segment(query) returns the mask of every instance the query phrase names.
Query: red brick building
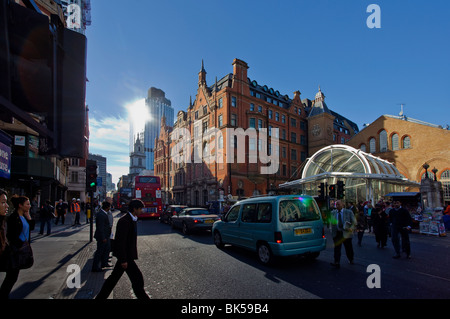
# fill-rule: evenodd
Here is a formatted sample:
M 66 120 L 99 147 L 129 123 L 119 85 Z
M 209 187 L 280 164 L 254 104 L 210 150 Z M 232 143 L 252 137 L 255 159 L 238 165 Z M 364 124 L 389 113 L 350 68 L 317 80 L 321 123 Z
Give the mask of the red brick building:
M 238 198 L 267 193 L 282 183 L 299 177 L 299 168 L 308 156 L 307 134 L 308 130 L 307 119 L 308 111 L 302 103 L 299 91 L 294 92 L 293 99 L 266 85 L 262 85 L 248 77 L 248 64 L 236 58 L 233 62 L 233 73 L 228 74 L 208 87 L 206 80 L 206 73 L 203 63 L 198 79 L 198 85 L 195 100 L 191 102 L 186 112 L 180 111 L 173 127 L 165 127 L 155 145 L 155 173 L 166 183 L 162 188 L 167 187 L 171 202 L 193 205 L 203 205 L 209 201 L 218 200 L 221 194 Z M 180 136 L 172 136 L 176 128 L 185 129 L 190 135 L 190 157 L 181 163 L 174 163 L 172 157 L 168 157 L 170 150 L 180 141 Z M 260 160 L 262 152 L 277 158 L 279 162 L 278 168 L 274 174 L 261 174 L 262 169 L 272 164 Z M 243 138 L 231 136 L 230 132 L 240 128 L 245 132 L 252 127 L 258 134 L 257 138 L 248 135 Z M 211 144 L 204 140 L 204 133 L 213 128 L 220 130 L 221 136 L 216 135 Z M 261 129 L 267 129 L 268 143 L 264 143 L 260 135 Z M 198 145 L 197 150 L 208 156 L 202 156 L 201 161 L 196 160 L 194 147 Z M 272 149 L 269 143 L 278 137 L 280 147 Z M 223 154 L 223 161 L 211 161 L 211 157 Z M 238 156 L 244 156 L 244 161 L 238 161 Z M 253 157 L 256 150 L 257 160 Z

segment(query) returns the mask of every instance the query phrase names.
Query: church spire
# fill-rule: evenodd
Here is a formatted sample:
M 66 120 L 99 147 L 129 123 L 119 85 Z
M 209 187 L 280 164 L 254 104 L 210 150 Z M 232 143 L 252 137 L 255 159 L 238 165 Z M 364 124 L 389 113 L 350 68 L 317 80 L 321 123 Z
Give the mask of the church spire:
M 202 58 L 202 64 L 201 71 L 199 73 L 199 81 L 198 83 L 200 87 L 202 84 L 206 85 L 206 73 L 207 73 L 204 67 L 204 62 Z

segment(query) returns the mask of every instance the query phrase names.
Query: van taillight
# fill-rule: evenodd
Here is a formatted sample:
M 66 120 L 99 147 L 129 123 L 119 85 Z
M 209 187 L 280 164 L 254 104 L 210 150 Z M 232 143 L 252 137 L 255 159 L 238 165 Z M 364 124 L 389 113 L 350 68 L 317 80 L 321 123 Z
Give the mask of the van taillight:
M 325 238 L 325 227 L 323 227 L 322 230 L 322 237 Z
M 276 243 L 281 244 L 283 242 L 282 237 L 282 236 L 281 232 L 276 232 L 274 233 L 275 237 L 274 235 L 275 239 L 274 237 Z

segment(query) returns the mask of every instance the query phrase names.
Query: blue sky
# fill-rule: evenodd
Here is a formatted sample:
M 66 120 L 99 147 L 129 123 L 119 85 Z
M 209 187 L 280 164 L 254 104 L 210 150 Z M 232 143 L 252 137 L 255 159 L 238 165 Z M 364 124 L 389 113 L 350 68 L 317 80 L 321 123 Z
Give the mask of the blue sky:
M 244 0 L 210 1 L 200 0 L 160 1 L 136 0 L 127 2 L 115 0 L 93 0 L 92 5 L 92 25 L 88 27 L 86 34 L 88 40 L 87 87 L 86 102 L 89 106 L 91 130 L 90 152 L 107 157 L 108 170 L 116 184 L 121 174 L 128 174 L 129 160 L 127 105 L 147 96 L 147 90 L 152 86 L 164 90 L 176 112 L 187 109 L 190 96 L 195 97 L 199 72 L 204 59 L 208 85 L 232 71 L 232 62 L 235 57 L 245 61 L 249 64 L 248 76 L 260 84 L 264 84 L 292 97 L 294 91 L 299 90 L 302 98 L 313 99 L 320 85 L 330 108 L 355 122 L 361 129 L 364 123 L 371 123 L 384 114 L 399 115 L 401 102 L 406 116 L 444 126 L 450 123 L 450 0 L 419 1 L 413 0 L 378 1 L 352 0 L 335 1 L 329 0 L 288 1 Z M 380 7 L 381 28 L 368 28 L 366 21 L 372 12 L 365 12 L 370 4 L 376 4 Z

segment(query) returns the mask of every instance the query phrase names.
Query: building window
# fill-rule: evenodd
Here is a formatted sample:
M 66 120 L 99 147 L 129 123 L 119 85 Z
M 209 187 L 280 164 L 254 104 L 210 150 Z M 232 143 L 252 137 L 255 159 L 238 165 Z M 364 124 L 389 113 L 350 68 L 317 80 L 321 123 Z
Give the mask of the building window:
M 411 148 L 411 141 L 409 136 L 405 136 L 403 139 L 403 147 L 404 149 L 408 149 Z
M 71 182 L 74 183 L 78 183 L 78 172 L 76 171 L 72 171 L 71 174 Z
M 282 137 L 280 137 L 284 140 L 286 140 L 286 130 L 284 129 L 282 129 Z
M 398 134 L 394 133 L 396 134 L 393 134 L 391 138 L 392 150 L 394 151 L 399 150 L 399 138 Z
M 256 150 L 255 140 L 254 138 L 250 138 L 249 141 L 249 150 L 253 150 L 252 151 Z
M 383 152 L 387 151 L 388 142 L 387 137 L 387 132 L 384 130 L 382 130 L 379 134 L 380 152 Z
M 237 102 L 236 97 L 232 97 L 232 99 L 231 103 L 232 107 L 237 107 Z
M 306 160 L 307 156 L 306 157 L 306 152 L 301 152 L 301 160 L 302 162 Z
M 361 144 L 360 148 L 362 150 L 360 151 L 366 152 L 366 145 L 365 144 Z
M 302 135 L 300 137 L 300 141 L 301 145 L 306 145 L 307 143 L 307 141 L 306 136 Z
M 221 113 L 218 117 L 218 125 L 220 128 L 223 124 L 223 116 Z
M 371 138 L 369 141 L 370 154 L 371 153 L 375 153 L 376 151 L 376 142 L 375 138 Z
M 218 139 L 218 149 L 223 149 L 223 137 L 221 134 Z
M 285 164 L 283 164 L 282 167 L 282 172 L 283 176 L 286 176 L 287 174 L 287 168 Z
M 205 134 L 208 128 L 208 121 L 204 121 L 202 124 L 202 133 Z
M 295 149 L 291 149 L 291 160 L 297 160 L 297 151 Z
M 279 121 L 279 113 L 277 112 L 275 112 L 275 120 L 278 121 Z
M 341 137 L 341 144 L 345 144 L 345 138 L 343 137 Z
M 235 114 L 231 114 L 231 126 L 237 126 L 237 115 Z
M 269 119 L 273 119 L 273 111 L 271 110 L 270 109 L 268 113 Z
M 282 157 L 285 158 L 287 157 L 286 148 L 287 147 L 282 147 Z
M 223 98 L 219 98 L 218 103 L 218 107 L 220 110 L 223 106 Z
M 258 108 L 258 112 L 262 113 L 262 106 L 259 105 Z
M 296 119 L 295 118 L 291 118 L 291 125 L 292 127 L 296 127 Z
M 291 142 L 296 143 L 297 142 L 296 137 L 296 133 L 292 132 L 291 133 Z
M 286 116 L 284 115 L 282 115 L 282 123 L 286 123 Z
M 256 128 L 256 119 L 254 118 L 250 118 L 249 121 L 249 127 L 252 128 Z
M 203 109 L 203 115 L 206 115 L 207 113 L 207 106 L 204 106 Z
M 260 119 L 258 119 L 258 129 L 261 129 L 263 127 L 262 122 L 262 120 Z
M 304 121 L 300 121 L 300 127 L 302 130 L 306 130 L 306 123 Z
M 255 109 L 255 105 L 252 103 L 250 103 L 250 111 L 254 111 Z
M 442 185 L 443 189 L 443 199 L 445 203 L 446 203 L 450 202 L 450 170 L 445 170 L 441 175 L 440 177 L 440 181 Z
M 197 115 L 199 115 L 197 110 L 196 112 L 195 110 L 195 117 L 193 118 L 198 119 L 199 116 Z

